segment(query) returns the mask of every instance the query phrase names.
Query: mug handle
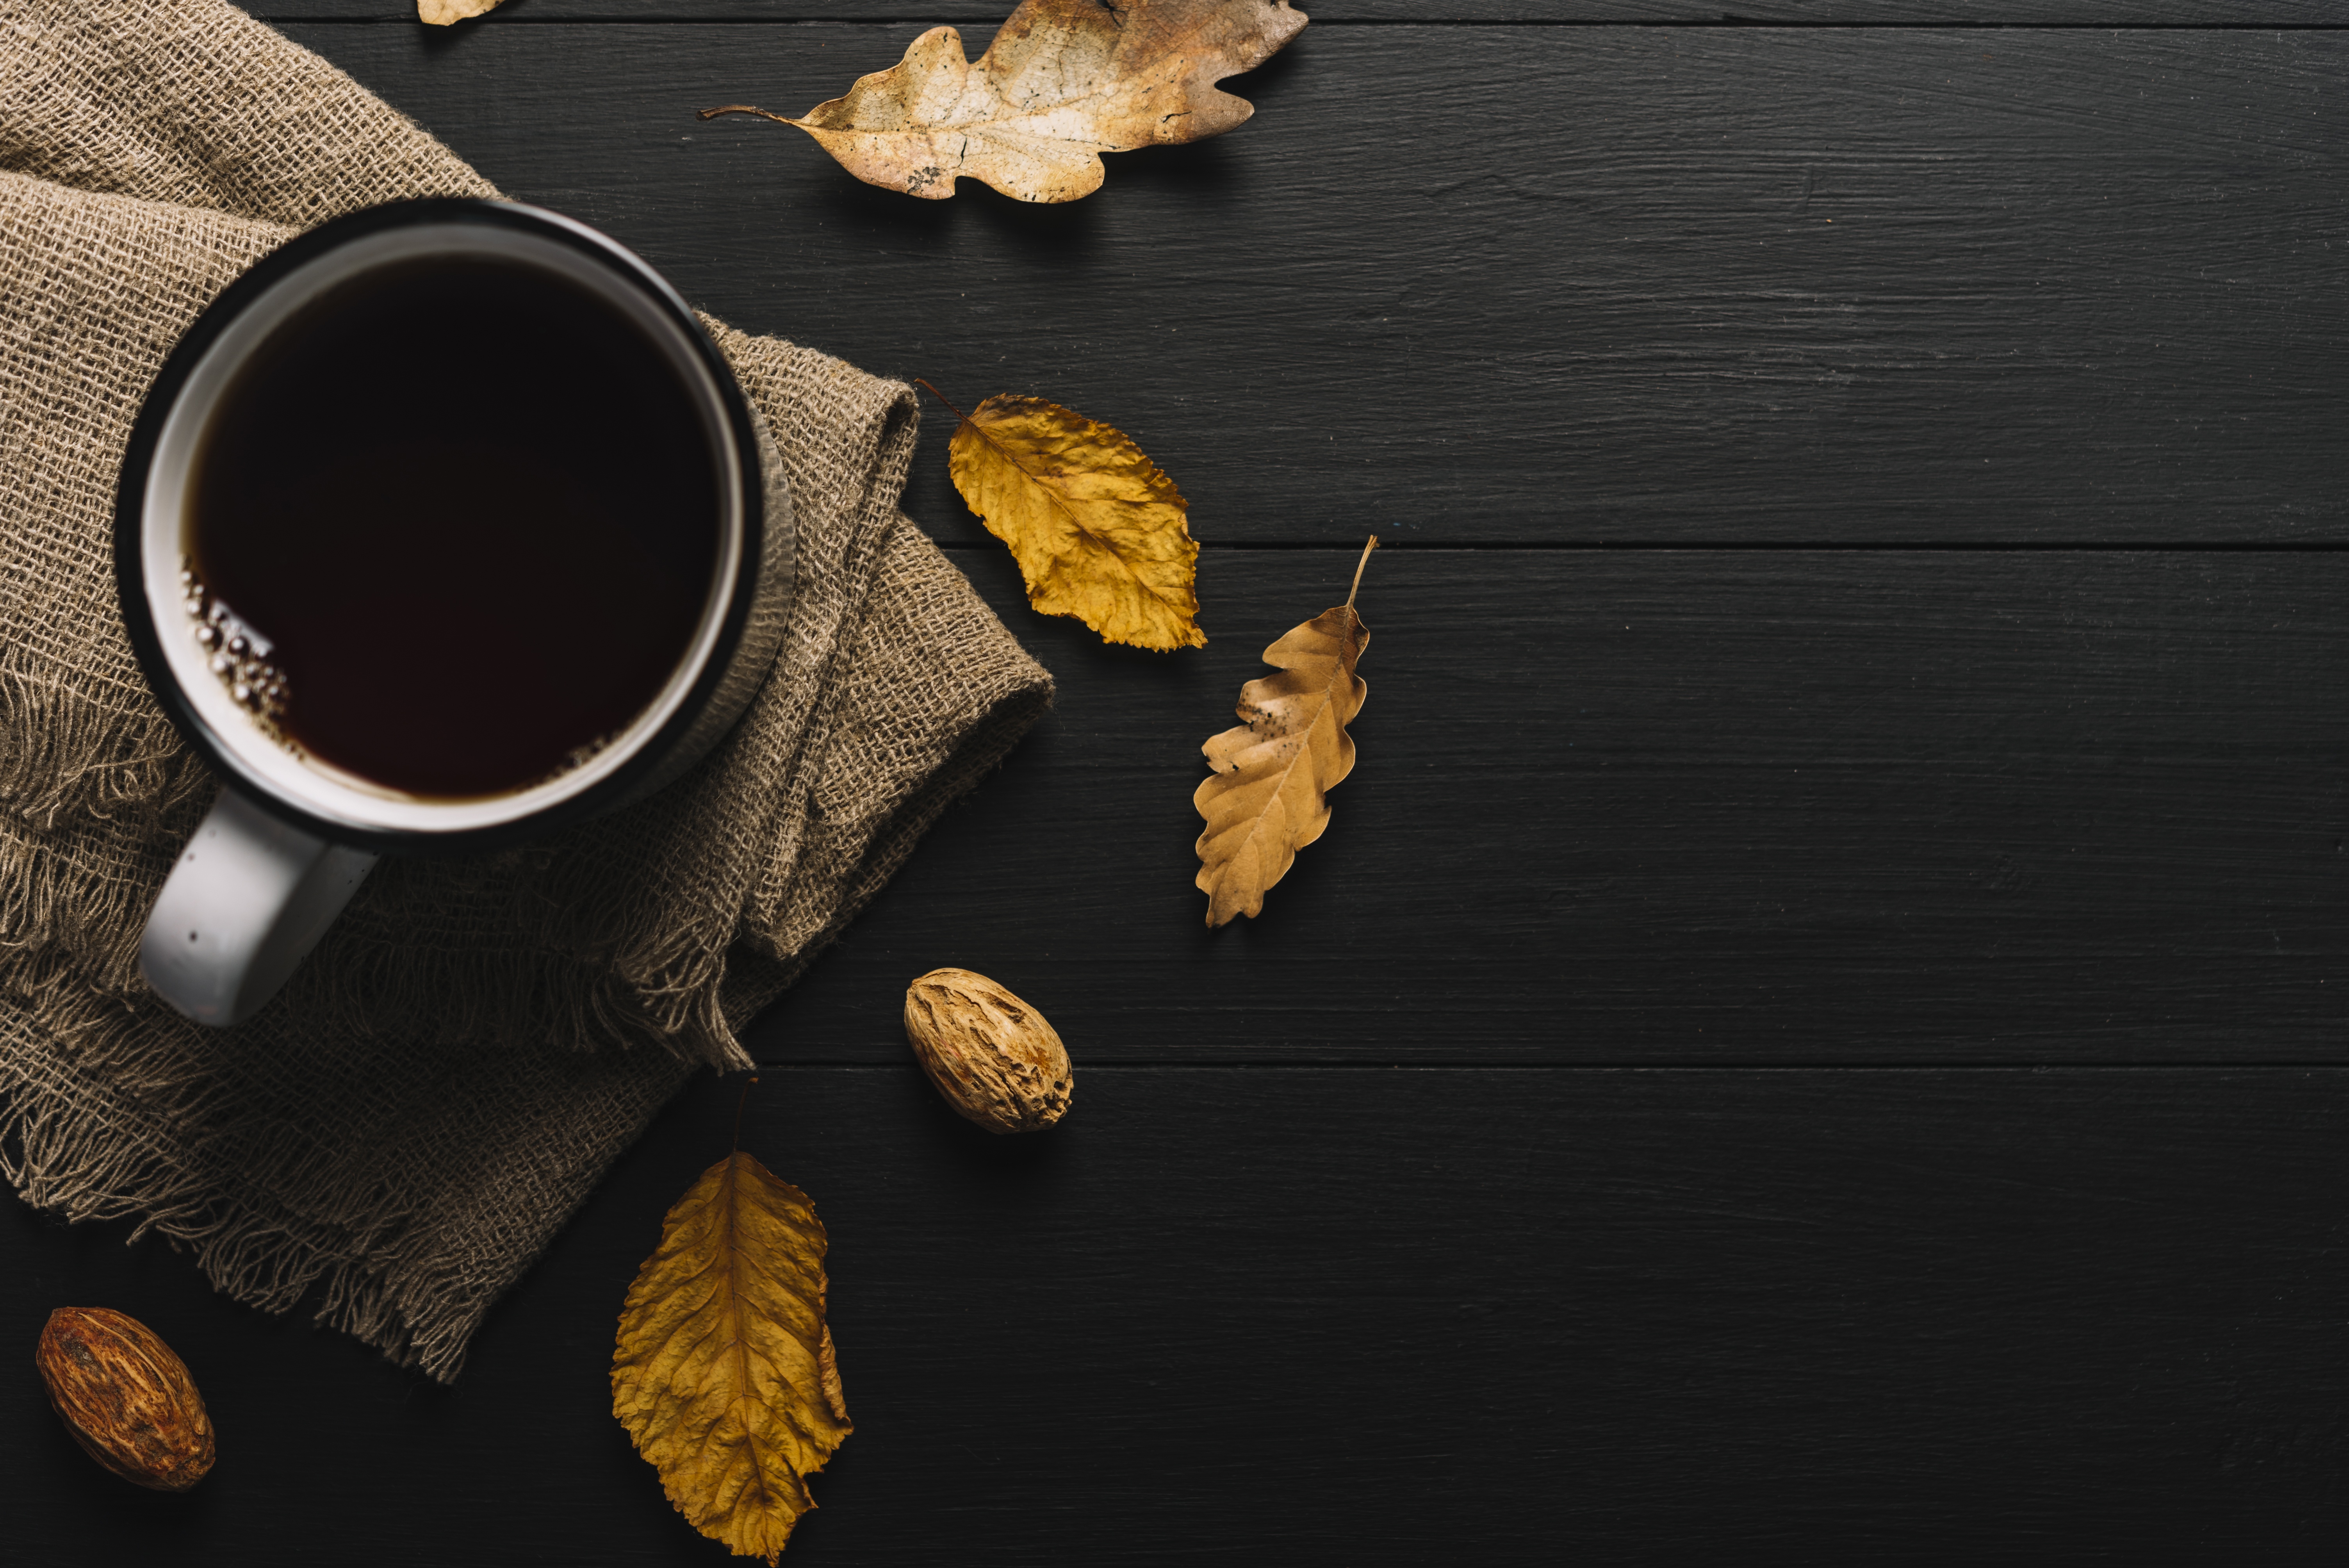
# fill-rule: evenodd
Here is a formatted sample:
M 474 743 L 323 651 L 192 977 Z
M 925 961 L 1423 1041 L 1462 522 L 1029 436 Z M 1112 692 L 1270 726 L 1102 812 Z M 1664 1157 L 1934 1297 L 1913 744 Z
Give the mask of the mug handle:
M 379 857 L 371 852 L 327 842 L 271 816 L 232 789 L 225 789 L 177 860 L 150 915 L 140 944 L 140 970 L 151 987 L 178 1011 L 200 1023 L 222 1026 L 243 1021 L 270 1000 L 326 930 Z

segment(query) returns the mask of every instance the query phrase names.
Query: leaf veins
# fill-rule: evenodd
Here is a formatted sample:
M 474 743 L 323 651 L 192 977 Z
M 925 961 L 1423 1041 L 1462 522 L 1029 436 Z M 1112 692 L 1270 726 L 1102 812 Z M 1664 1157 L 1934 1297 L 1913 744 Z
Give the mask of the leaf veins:
M 742 104 L 705 110 L 699 118 L 747 112 L 802 129 L 861 181 L 926 199 L 951 198 L 957 177 L 974 177 L 1022 201 L 1061 202 L 1089 195 L 1105 178 L 1099 153 L 1201 139 L 1235 128 L 1253 115 L 1253 106 L 1213 85 L 1263 63 L 1307 25 L 1308 18 L 1281 0 L 1021 0 L 976 65 L 968 60 L 957 31 L 934 27 L 913 41 L 898 66 L 860 78 L 848 92 L 795 119 Z
M 1244 723 L 1211 738 L 1202 748 L 1213 773 L 1195 790 L 1194 804 L 1207 823 L 1195 846 L 1202 865 L 1195 883 L 1209 896 L 1207 924 L 1219 927 L 1237 915 L 1259 915 L 1266 892 L 1287 873 L 1298 851 L 1321 836 L 1331 816 L 1325 793 L 1350 773 L 1356 748 L 1346 729 L 1366 700 L 1367 685 L 1355 672 L 1370 634 L 1353 607 L 1354 592 L 1346 602 L 1290 630 L 1264 652 L 1264 660 L 1282 673 L 1246 683 L 1236 712 Z M 1375 539 L 1367 543 L 1354 579 L 1356 592 Z
M 1196 622 L 1195 566 L 1198 546 L 1187 531 L 1187 503 L 1171 480 L 1123 432 L 1041 398 L 998 395 L 963 418 L 948 450 L 952 479 L 968 504 L 1010 549 L 1023 573 L 1031 606 L 1040 613 L 1079 618 L 1107 640 L 1162 651 L 1206 644 Z
M 773 1565 L 798 1519 L 815 1506 L 803 1483 L 852 1432 L 825 1315 L 825 1233 L 803 1191 L 776 1179 L 754 1157 L 738 1150 L 703 1173 L 666 1216 L 659 1245 L 638 1271 L 621 1313 L 612 1371 L 615 1413 L 645 1459 L 655 1466 L 671 1501 L 703 1534 Z

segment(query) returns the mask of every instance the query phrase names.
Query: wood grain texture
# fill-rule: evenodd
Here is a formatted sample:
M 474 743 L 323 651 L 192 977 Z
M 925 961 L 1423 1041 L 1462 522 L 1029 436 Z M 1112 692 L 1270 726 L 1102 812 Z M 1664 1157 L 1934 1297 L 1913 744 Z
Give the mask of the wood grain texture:
M 949 814 L 873 907 L 750 1037 L 762 1060 L 903 1060 L 903 987 L 941 964 L 988 974 L 1046 1013 L 1078 1061 L 1969 1061 L 2341 1059 L 2349 1043 L 2349 559 L 2325 552 L 1378 552 L 1359 603 L 1371 632 L 1355 771 L 1331 796 L 1333 824 L 1268 897 L 1265 917 L 1209 934 L 1193 880 L 1200 742 L 1225 726 L 1263 647 L 1295 622 L 1344 598 L 1353 552 L 1206 552 L 1199 581 L 1208 648 L 1174 658 L 1115 648 L 1027 612 L 1000 550 L 953 552 L 1060 683 L 1058 706 L 999 772 Z
M 2344 18 L 2331 0 L 1300 0 L 1291 2 L 1319 26 L 1352 22 L 1591 24 L 1628 23 L 2023 26 L 2342 26 Z M 665 21 L 771 22 L 809 20 L 997 24 L 1008 15 L 1018 0 L 936 0 L 909 6 L 905 0 L 509 0 L 474 26 Z M 358 20 L 415 23 L 414 0 L 251 0 L 245 10 L 272 21 Z
M 824 1475 L 787 1563 L 1742 1563 L 1757 1559 L 2332 1563 L 2349 1520 L 2343 1136 L 2349 1124 L 2349 557 L 2325 550 L 1898 549 L 1903 543 L 2349 542 L 2338 442 L 2349 386 L 2348 36 L 2329 33 L 1355 26 L 1337 18 L 1698 17 L 1695 0 L 1347 0 L 1239 89 L 1260 113 L 1218 142 L 1117 160 L 1099 197 L 1044 212 L 975 191 L 933 205 L 861 188 L 783 128 L 691 122 L 692 108 L 750 98 L 804 109 L 942 19 L 856 0 L 631 0 L 630 16 L 887 15 L 892 26 L 565 26 L 620 0 L 514 0 L 483 24 L 290 26 L 513 191 L 605 226 L 722 315 L 968 394 L 1036 390 L 1126 428 L 1192 497 L 1207 649 L 1168 659 L 1038 620 L 944 480 L 947 419 L 930 420 L 910 505 L 1061 680 L 1061 705 L 752 1036 L 767 1067 L 742 1142 L 811 1193 L 832 1234 L 833 1314 L 856 1435 Z M 228 1305 L 164 1249 L 0 1212 L 0 1342 L 70 1302 L 132 1310 L 186 1357 L 221 1428 L 221 1469 L 188 1497 L 140 1495 L 93 1468 L 47 1412 L 26 1364 L 0 1433 L 12 1563 L 722 1563 L 672 1512 L 608 1411 L 613 1321 L 667 1207 L 727 1145 L 732 1090 L 701 1079 L 628 1156 L 481 1337 L 458 1387 L 426 1386 L 345 1339 Z M 1336 600 L 1373 528 L 1360 764 L 1263 919 L 1209 937 L 1190 880 L 1197 753 L 1278 631 Z M 1076 1058 L 1074 1109 L 1050 1134 L 994 1139 L 959 1121 L 923 1080 L 895 1027 L 905 980 L 947 962 L 988 972 L 1048 1012 Z M 1716 0 L 1788 21 L 2329 23 L 2294 0 Z M 281 0 L 274 15 L 404 17 L 390 0 Z M 1868 549 L 1578 549 L 1622 540 Z
M 1423 1564 L 1845 1558 L 2313 1562 L 2336 1550 L 2349 1513 L 2340 1470 L 2349 1381 L 2337 1351 L 2349 1294 L 2339 1250 L 2349 1076 L 2340 1071 L 1084 1071 L 1069 1122 L 1036 1139 L 994 1139 L 956 1119 L 911 1067 L 771 1071 L 752 1097 L 743 1143 L 810 1193 L 831 1233 L 831 1316 L 856 1432 L 824 1474 L 786 1563 L 1102 1564 L 1206 1561 Z M 187 1498 L 141 1497 L 89 1465 L 29 1388 L 0 1427 L 12 1562 L 220 1565 L 353 1563 L 711 1563 L 610 1418 L 605 1376 L 617 1305 L 668 1203 L 728 1143 L 732 1088 L 704 1080 L 621 1165 L 521 1293 L 494 1314 L 458 1387 L 426 1387 L 345 1341 L 222 1304 L 167 1253 L 0 1214 L 15 1267 L 0 1272 L 0 1336 L 27 1346 L 57 1291 L 140 1305 L 203 1379 L 222 1436 L 220 1469 Z
M 794 113 L 896 59 L 918 26 L 485 26 L 458 31 L 309 24 L 287 29 L 432 129 L 512 194 L 584 217 L 644 253 L 694 300 L 746 328 L 793 336 L 889 375 L 925 375 L 957 398 L 1034 391 L 1124 428 L 1184 486 L 1202 541 L 1655 542 L 2349 541 L 2338 448 L 2349 391 L 2349 118 L 2339 111 L 2349 32 L 1413 27 L 1313 28 L 1239 88 L 1259 112 L 1230 137 L 1115 158 L 1105 191 L 1065 208 L 1027 208 L 979 189 L 926 203 L 859 184 L 789 127 L 690 117 L 713 102 L 770 102 Z M 983 538 L 944 481 L 945 419 L 932 418 L 911 504 L 947 538 Z

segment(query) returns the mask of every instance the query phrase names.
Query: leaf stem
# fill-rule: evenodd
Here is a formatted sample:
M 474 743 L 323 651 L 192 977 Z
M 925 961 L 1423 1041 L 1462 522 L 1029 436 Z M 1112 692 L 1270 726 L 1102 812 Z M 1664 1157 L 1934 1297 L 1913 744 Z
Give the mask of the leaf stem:
M 1378 538 L 1374 534 L 1370 536 L 1358 564 L 1345 606 L 1350 608 L 1353 605 L 1369 556 L 1378 544 Z
M 797 124 L 795 120 L 750 105 L 729 105 L 698 111 L 696 118 L 705 121 L 719 116 L 732 114 L 749 114 L 760 116 L 780 123 Z
M 970 423 L 969 417 L 945 397 L 935 386 L 925 379 L 918 377 L 915 378 L 917 384 L 928 390 L 965 423 Z
M 738 1102 L 737 1112 L 733 1126 L 732 1150 L 739 1151 L 740 1142 L 740 1125 L 750 1088 L 759 1083 L 759 1077 L 754 1073 L 749 1077 L 744 1085 Z

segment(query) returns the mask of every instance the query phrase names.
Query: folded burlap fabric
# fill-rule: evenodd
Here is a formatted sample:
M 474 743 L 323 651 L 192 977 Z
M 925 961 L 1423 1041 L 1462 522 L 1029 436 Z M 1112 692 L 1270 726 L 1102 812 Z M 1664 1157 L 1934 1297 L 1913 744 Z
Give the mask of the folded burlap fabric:
M 0 1164 L 26 1201 L 78 1219 L 126 1216 L 189 1247 L 219 1289 L 274 1311 L 312 1295 L 324 1319 L 445 1380 L 481 1319 L 696 1064 L 748 1065 L 733 1031 L 786 986 L 897 866 L 945 804 L 1000 758 L 1048 703 L 1050 683 L 933 546 L 895 510 L 916 425 L 909 391 L 808 349 L 709 325 L 783 454 L 799 527 L 796 600 L 777 665 L 735 734 L 683 781 L 629 810 L 494 856 L 388 859 L 286 991 L 248 1026 L 212 1032 L 180 1021 L 138 979 L 137 938 L 173 852 L 215 790 L 150 698 L 122 630 L 109 566 L 112 494 L 130 422 L 164 355 L 218 289 L 294 232 L 347 210 L 407 196 L 499 194 L 446 148 L 319 59 L 217 0 L 0 0 Z M 500 388 L 481 388 L 478 418 L 494 422 Z

